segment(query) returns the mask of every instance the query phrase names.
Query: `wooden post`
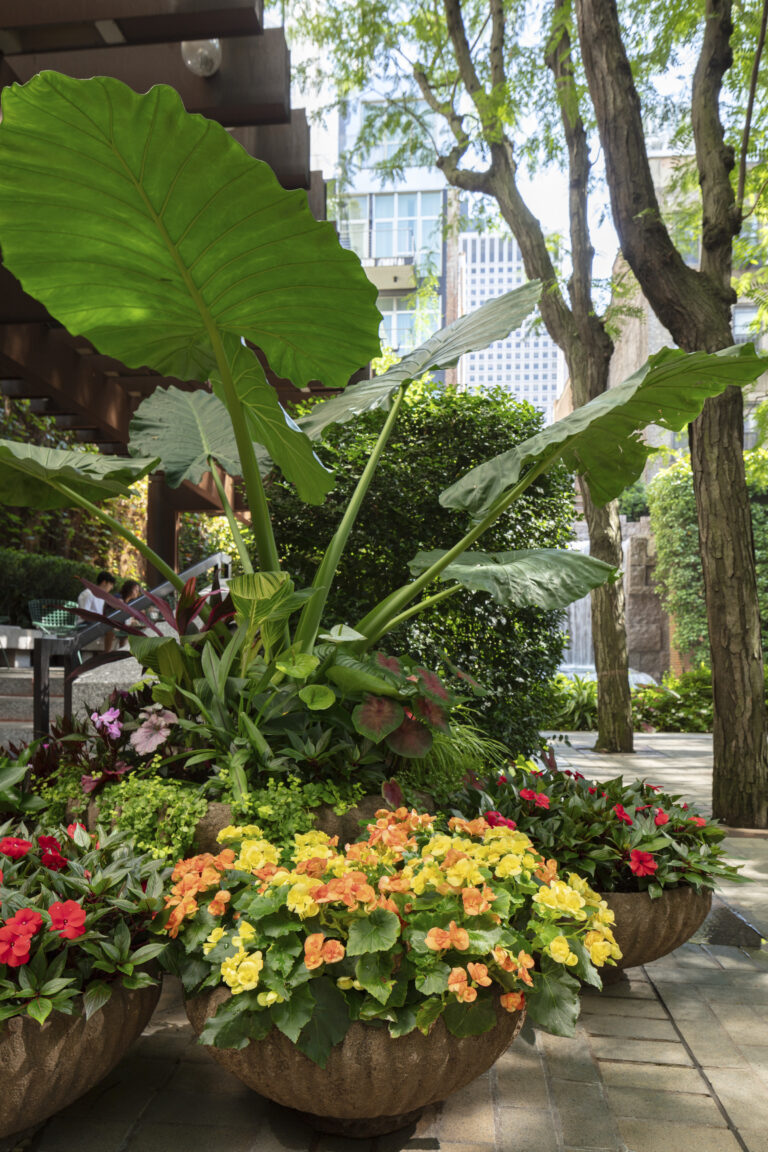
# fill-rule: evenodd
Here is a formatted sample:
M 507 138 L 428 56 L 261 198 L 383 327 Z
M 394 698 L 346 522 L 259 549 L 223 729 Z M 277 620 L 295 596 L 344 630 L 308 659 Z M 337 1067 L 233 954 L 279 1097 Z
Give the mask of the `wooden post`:
M 147 542 L 152 549 L 176 571 L 178 568 L 178 545 L 177 514 L 172 502 L 171 496 L 162 474 L 152 474 L 149 479 L 147 506 Z M 153 567 L 148 566 L 145 578 L 148 587 L 152 587 L 161 583 L 163 578 Z

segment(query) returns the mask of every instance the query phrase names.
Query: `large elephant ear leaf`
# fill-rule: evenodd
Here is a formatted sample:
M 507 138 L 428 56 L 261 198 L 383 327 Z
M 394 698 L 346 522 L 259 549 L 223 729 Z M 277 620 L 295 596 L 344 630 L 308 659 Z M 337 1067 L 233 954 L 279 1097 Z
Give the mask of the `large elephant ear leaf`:
M 159 466 L 159 459 L 130 459 L 104 456 L 94 452 L 63 450 L 0 440 L 0 504 L 18 507 L 30 507 L 42 510 L 51 510 L 72 506 L 71 492 L 96 504 L 110 498 L 130 495 L 129 486 Z
M 273 387 L 269 383 L 256 356 L 238 340 L 229 337 L 225 344 L 226 354 L 236 392 L 245 412 L 248 429 L 253 441 L 264 448 L 270 460 L 280 468 L 285 478 L 295 486 L 300 499 L 310 504 L 319 504 L 334 485 L 333 476 L 318 459 L 307 435 L 284 410 Z M 211 379 L 214 393 L 223 400 L 223 389 L 218 372 L 212 372 Z M 267 460 L 260 460 L 260 467 L 264 464 L 268 468 Z
M 229 475 L 240 476 L 240 463 L 232 425 L 227 410 L 217 397 L 202 391 L 184 391 L 173 387 L 166 390 L 157 389 L 143 401 L 134 414 L 130 427 L 130 452 L 138 454 L 153 453 L 160 457 L 167 482 L 171 487 L 177 487 L 184 481 L 199 483 L 204 473 L 210 471 L 209 457 L 213 457 Z
M 592 590 L 617 577 L 617 570 L 607 563 L 583 554 L 566 550 L 542 549 L 490 553 L 475 551 L 464 553 L 440 572 L 440 580 L 454 580 L 470 589 L 489 593 L 495 601 L 506 607 L 534 607 L 546 610 L 563 609 Z M 444 550 L 418 553 L 409 566 L 415 575 L 425 570 L 445 556 Z
M 490 301 L 436 333 L 380 376 L 350 387 L 342 394 L 314 406 L 311 413 L 298 422 L 311 439 L 320 439 L 325 428 L 334 423 L 344 423 L 367 411 L 389 408 L 395 394 L 402 384 L 418 379 L 430 370 L 438 370 L 453 366 L 462 355 L 485 348 L 496 341 L 503 339 L 520 326 L 535 308 L 541 293 L 541 282 L 533 281 Z
M 205 381 L 215 365 L 222 335 L 242 336 L 262 348 L 275 372 L 299 385 L 320 379 L 328 386 L 344 387 L 351 373 L 379 352 L 377 296 L 354 254 L 340 247 L 333 224 L 314 221 L 302 190 L 284 191 L 267 165 L 250 157 L 222 126 L 199 115 L 188 115 L 176 90 L 160 84 L 142 96 L 113 78 L 76 79 L 44 71 L 25 84 L 8 86 L 3 93 L 0 133 L 0 237 L 4 263 L 70 332 L 87 337 L 101 351 L 132 367 L 146 366 L 184 380 Z
M 768 369 L 768 358 L 758 356 L 751 345 L 740 345 L 711 354 L 700 352 L 687 354 L 677 349 L 663 349 L 654 355 L 630 378 L 508 451 L 473 469 L 441 494 L 440 501 L 444 506 L 468 511 L 475 517 L 481 516 L 516 484 L 526 466 L 562 459 L 571 470 L 584 477 L 596 505 L 605 505 L 639 477 L 652 448 L 643 441 L 640 430 L 653 423 L 679 432 L 698 415 L 707 398 L 720 394 L 728 385 L 745 386 Z

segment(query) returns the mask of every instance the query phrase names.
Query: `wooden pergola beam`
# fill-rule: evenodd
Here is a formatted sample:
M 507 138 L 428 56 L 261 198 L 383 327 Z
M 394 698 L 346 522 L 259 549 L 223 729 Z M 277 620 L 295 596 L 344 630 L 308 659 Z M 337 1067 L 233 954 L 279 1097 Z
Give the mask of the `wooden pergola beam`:
M 99 46 L 119 42 L 142 44 L 155 42 L 205 39 L 260 34 L 263 30 L 263 0 L 187 0 L 65 0 L 32 0 L 26 4 L 6 5 L 16 10 L 3 12 L 0 34 L 0 51 L 7 55 L 20 52 L 43 52 Z
M 20 82 L 25 82 L 41 71 L 50 69 L 80 79 L 103 75 L 117 78 L 138 92 L 145 92 L 157 84 L 170 85 L 178 91 L 188 112 L 201 114 L 231 128 L 246 125 L 288 123 L 290 119 L 290 56 L 282 29 L 270 29 L 262 35 L 223 40 L 221 68 L 211 77 L 198 77 L 183 63 L 179 43 L 124 45 L 49 53 L 23 53 L 4 60 Z

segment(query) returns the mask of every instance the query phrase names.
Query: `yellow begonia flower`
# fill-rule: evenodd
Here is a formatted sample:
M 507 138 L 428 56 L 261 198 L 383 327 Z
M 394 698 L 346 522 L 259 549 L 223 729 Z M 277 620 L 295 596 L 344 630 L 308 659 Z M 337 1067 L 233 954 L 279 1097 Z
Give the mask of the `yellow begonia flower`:
M 316 915 L 319 910 L 319 906 L 312 898 L 312 892 L 317 888 L 322 886 L 320 880 L 303 875 L 296 878 L 289 890 L 286 900 L 286 905 L 289 910 L 298 914 L 302 919 Z
M 325 833 L 317 830 L 302 834 L 294 834 L 295 847 L 293 854 L 293 859 L 296 864 L 314 858 L 329 859 L 338 854 L 335 849 L 329 842 L 331 838 Z
M 534 901 L 545 907 L 561 913 L 566 913 L 580 920 L 585 920 L 587 915 L 583 910 L 586 901 L 578 892 L 562 881 L 554 881 L 549 885 L 542 885 L 533 897 Z
M 603 925 L 613 925 L 615 922 L 615 914 L 608 906 L 606 900 L 599 900 L 598 909 L 592 918 L 593 921 L 596 921 Z
M 232 944 L 238 948 L 247 945 L 248 941 L 256 935 L 256 931 L 251 924 L 246 921 L 240 920 L 237 926 L 237 935 L 233 937 Z
M 590 931 L 585 936 L 584 941 L 593 964 L 597 966 L 602 966 L 612 954 L 612 950 L 614 946 L 597 931 Z
M 217 835 L 217 842 L 221 843 L 230 840 L 237 840 L 247 838 L 260 838 L 262 835 L 261 829 L 255 825 L 239 826 L 232 826 L 230 825 L 222 829 Z
M 510 853 L 502 857 L 496 866 L 495 871 L 496 877 L 501 879 L 518 875 L 522 872 L 522 861 L 520 857 Z
M 212 931 L 203 944 L 203 951 L 206 955 L 215 948 L 218 943 L 224 936 L 224 929 L 220 927 L 216 927 Z
M 268 841 L 261 839 L 247 839 L 242 841 L 240 848 L 240 855 L 235 861 L 233 866 L 236 870 L 255 872 L 268 863 L 277 864 L 279 857 L 279 850 Z
M 240 962 L 245 958 L 246 953 L 243 949 L 239 949 L 234 955 L 225 959 L 221 964 L 220 971 L 223 981 L 229 986 L 233 993 L 244 990 L 240 987 L 237 974 L 237 970 Z
M 438 858 L 445 855 L 453 845 L 453 839 L 449 836 L 445 834 L 440 834 L 431 838 L 429 842 L 423 847 L 421 853 L 422 857 L 434 856 Z
M 347 990 L 351 989 L 354 985 L 354 980 L 350 977 L 339 977 L 336 982 L 337 987 L 342 990 Z
M 446 879 L 445 875 L 436 864 L 427 863 L 414 874 L 411 883 L 411 889 L 416 894 L 421 896 L 427 887 L 437 888 L 438 889 L 444 886 Z
M 267 1007 L 275 1003 L 280 1003 L 284 1002 L 284 998 L 274 991 L 269 991 L 265 992 L 257 993 L 257 1003 L 262 1007 Z
M 578 961 L 578 957 L 570 949 L 569 943 L 565 937 L 561 935 L 554 938 L 548 946 L 547 950 L 554 960 L 560 963 L 570 966 L 575 965 Z
M 586 880 L 574 873 L 568 873 L 568 884 L 585 898 L 590 904 L 600 904 L 600 899 L 599 894 L 593 891 Z
M 464 886 L 469 886 L 473 887 L 483 883 L 484 877 L 474 860 L 465 858 L 459 860 L 445 871 L 445 878 L 452 887 L 456 888 Z
M 257 987 L 261 971 L 263 967 L 263 956 L 261 950 L 247 955 L 238 964 L 236 976 L 238 984 L 237 992 L 253 990 Z M 235 988 L 232 993 L 235 994 Z

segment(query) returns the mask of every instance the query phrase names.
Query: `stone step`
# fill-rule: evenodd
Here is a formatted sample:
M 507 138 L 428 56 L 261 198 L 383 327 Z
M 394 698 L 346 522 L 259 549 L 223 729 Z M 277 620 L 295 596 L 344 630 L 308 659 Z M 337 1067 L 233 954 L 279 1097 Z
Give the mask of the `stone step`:
M 6 669 L 0 671 L 0 698 L 11 696 L 33 696 L 33 674 L 31 669 Z M 63 669 L 55 668 L 51 670 L 51 695 L 63 695 L 63 684 L 64 678 Z
M 0 721 L 0 751 L 5 750 L 9 743 L 19 744 L 23 742 L 28 743 L 32 741 L 33 735 L 33 729 L 31 721 L 27 723 L 16 721 Z
M 33 715 L 33 696 L 4 696 L 0 695 L 0 722 L 15 722 L 32 723 Z M 53 716 L 63 712 L 63 696 L 53 693 L 50 699 L 50 710 Z

